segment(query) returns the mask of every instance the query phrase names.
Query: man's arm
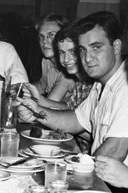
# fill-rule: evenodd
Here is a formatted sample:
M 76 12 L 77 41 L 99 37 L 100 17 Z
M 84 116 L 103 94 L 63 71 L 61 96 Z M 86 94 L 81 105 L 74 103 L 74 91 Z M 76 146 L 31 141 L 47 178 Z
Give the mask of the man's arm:
M 80 124 L 76 116 L 74 111 L 66 110 L 55 110 L 44 107 L 39 106 L 37 103 L 30 98 L 26 98 L 22 99 L 21 98 L 17 98 L 17 102 L 19 103 L 17 109 L 18 107 L 19 116 L 21 120 L 27 122 L 31 122 L 36 120 L 43 124 L 52 129 L 61 129 L 66 132 L 69 132 L 74 134 L 83 131 L 83 127 Z M 39 114 L 43 117 L 45 117 L 45 119 L 35 117 L 33 113 L 29 108 L 30 108 L 35 112 Z
M 125 157 L 126 158 L 128 151 L 128 138 L 122 138 L 124 137 L 118 138 L 114 137 L 111 137 L 107 138 L 104 142 L 94 153 L 95 156 L 99 155 L 108 156 L 116 159 L 122 161 L 124 161 Z
M 54 110 L 43 107 L 38 107 L 38 111 L 40 114 L 44 114 L 46 115 L 46 119 L 42 120 L 43 119 L 38 119 L 38 121 L 47 126 L 53 129 L 57 129 L 57 128 L 61 129 L 66 132 L 69 132 L 75 134 L 81 132 L 83 129 L 79 122 L 78 121 L 77 117 L 76 116 L 74 111 L 66 110 Z

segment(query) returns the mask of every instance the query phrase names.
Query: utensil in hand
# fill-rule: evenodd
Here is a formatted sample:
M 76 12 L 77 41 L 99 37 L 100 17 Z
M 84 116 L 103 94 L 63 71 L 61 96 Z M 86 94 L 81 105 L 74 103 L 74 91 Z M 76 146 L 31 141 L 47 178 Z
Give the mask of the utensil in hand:
M 21 89 L 23 85 L 23 83 L 20 83 L 20 85 L 17 93 L 16 98 L 19 96 Z
M 20 104 L 25 107 L 32 112 L 35 117 L 41 119 L 46 119 L 46 114 L 44 113 L 45 114 L 41 114 L 36 112 L 30 107 L 29 106 L 22 103 Z

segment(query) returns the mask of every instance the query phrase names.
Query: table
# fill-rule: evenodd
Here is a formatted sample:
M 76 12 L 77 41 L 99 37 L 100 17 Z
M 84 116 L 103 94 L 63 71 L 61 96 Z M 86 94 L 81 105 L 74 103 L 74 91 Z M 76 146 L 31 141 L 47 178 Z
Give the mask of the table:
M 83 190 L 87 189 L 92 190 L 98 190 L 102 191 L 111 192 L 107 185 L 106 186 L 105 182 L 100 179 L 96 176 L 95 172 L 91 175 L 93 176 L 86 176 L 75 174 L 68 174 L 69 189 L 79 190 Z M 25 137 L 20 136 L 20 149 L 22 149 L 34 144 L 34 142 L 29 139 L 23 138 Z M 40 184 L 44 184 L 44 171 L 36 175 L 33 175 L 34 180 Z M 70 143 L 70 149 L 71 147 L 71 141 Z M 62 144 L 62 146 L 65 145 L 67 144 Z

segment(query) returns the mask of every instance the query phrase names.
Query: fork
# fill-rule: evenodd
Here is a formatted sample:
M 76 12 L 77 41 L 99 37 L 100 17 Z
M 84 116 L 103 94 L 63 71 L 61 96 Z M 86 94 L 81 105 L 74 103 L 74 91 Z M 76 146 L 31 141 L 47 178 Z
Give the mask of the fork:
M 0 162 L 0 165 L 6 168 L 9 168 L 11 166 L 15 166 L 23 163 L 29 160 L 33 159 L 33 156 L 28 156 L 30 157 L 26 157 L 22 159 L 12 162 L 14 163 Z

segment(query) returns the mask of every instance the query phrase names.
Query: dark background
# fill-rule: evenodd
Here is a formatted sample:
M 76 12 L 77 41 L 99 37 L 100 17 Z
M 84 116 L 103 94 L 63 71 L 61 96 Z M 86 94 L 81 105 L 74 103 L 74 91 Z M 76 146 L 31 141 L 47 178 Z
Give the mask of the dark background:
M 35 19 L 45 14 L 52 12 L 63 14 L 70 18 L 70 19 L 74 19 L 76 17 L 82 17 L 87 15 L 95 11 L 104 10 L 109 10 L 114 12 L 120 17 L 123 23 L 126 16 L 127 16 L 128 8 L 128 1 L 126 0 L 0 0 L 0 14 L 6 13 L 9 12 L 17 12 L 23 16 L 24 17 L 30 17 L 34 19 Z

